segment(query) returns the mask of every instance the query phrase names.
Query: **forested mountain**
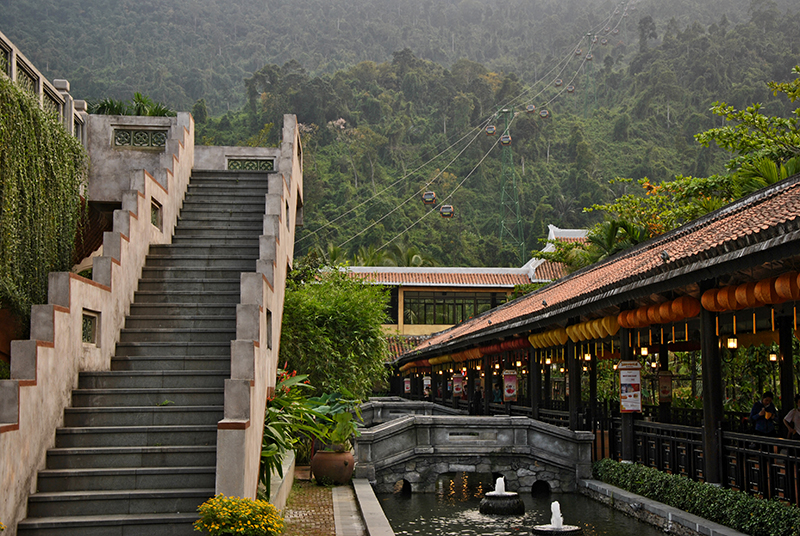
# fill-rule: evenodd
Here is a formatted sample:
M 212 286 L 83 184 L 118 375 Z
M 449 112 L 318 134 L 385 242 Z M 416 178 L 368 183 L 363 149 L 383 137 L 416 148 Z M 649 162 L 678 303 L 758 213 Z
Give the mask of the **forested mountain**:
M 792 2 L 646 0 L 621 4 L 599 1 L 380 0 L 177 2 L 125 2 L 78 8 L 78 2 L 37 0 L 22 3 L 0 0 L 0 27 L 49 75 L 70 78 L 76 96 L 128 98 L 135 89 L 178 108 L 192 109 L 198 124 L 197 143 L 265 145 L 277 143 L 282 113 L 296 113 L 304 128 L 305 168 L 305 228 L 299 236 L 298 254 L 312 247 L 342 246 L 331 254 L 360 255 L 366 264 L 391 242 L 414 247 L 436 263 L 452 265 L 521 265 L 525 260 L 512 245 L 500 243 L 502 152 L 497 138 L 482 134 L 486 124 L 503 125 L 495 113 L 500 105 L 516 113 L 509 130 L 527 250 L 537 249 L 549 222 L 564 227 L 589 225 L 601 216 L 581 211 L 592 204 L 608 201 L 624 192 L 625 184 L 608 185 L 613 177 L 649 178 L 656 183 L 679 174 L 701 176 L 721 172 L 729 154 L 699 145 L 692 136 L 723 121 L 708 111 L 714 101 L 722 100 L 739 107 L 762 101 L 766 113 L 788 117 L 794 108 L 785 97 L 772 95 L 764 82 L 791 80 L 791 67 L 800 62 L 800 10 Z M 439 199 L 456 207 L 456 218 L 442 219 L 418 198 L 423 190 L 435 190 Z M 536 105 L 536 113 L 526 113 L 527 105 Z

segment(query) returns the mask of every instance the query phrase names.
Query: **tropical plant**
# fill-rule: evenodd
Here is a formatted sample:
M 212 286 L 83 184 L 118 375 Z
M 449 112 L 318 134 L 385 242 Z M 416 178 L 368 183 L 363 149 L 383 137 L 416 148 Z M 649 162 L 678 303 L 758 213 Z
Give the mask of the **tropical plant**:
M 229 497 L 219 494 L 201 504 L 198 508 L 199 518 L 194 524 L 194 531 L 205 532 L 213 536 L 219 536 L 229 534 L 241 534 L 247 536 L 278 536 L 283 532 L 285 525 L 283 518 L 275 506 L 266 501 L 235 497 Z
M 299 444 L 312 438 L 324 436 L 327 429 L 323 424 L 327 417 L 316 408 L 321 404 L 305 398 L 305 394 L 313 388 L 307 382 L 307 375 L 297 375 L 295 371 L 289 373 L 280 369 L 274 396 L 268 400 L 265 417 L 259 473 L 259 481 L 266 489 L 267 496 L 269 496 L 271 475 L 276 473 L 283 478 L 283 458 L 286 452 L 294 449 Z
M 388 356 L 388 348 L 382 325 L 386 320 L 386 309 L 389 299 L 387 292 L 381 286 L 373 285 L 353 276 L 345 270 L 326 266 L 313 254 L 306 258 L 295 260 L 295 265 L 287 280 L 280 351 L 280 359 L 288 363 L 288 367 L 308 376 L 310 382 L 318 392 L 351 392 L 354 398 L 365 399 L 375 386 L 386 379 L 385 363 Z
M 174 116 L 177 114 L 163 103 L 155 102 L 149 97 L 135 91 L 132 101 L 122 101 L 107 97 L 95 102 L 90 102 L 88 106 L 88 112 L 92 114 L 111 115 L 157 116 Z
M 5 76 L 0 76 L 0 307 L 8 308 L 27 328 L 31 305 L 47 302 L 48 272 L 70 270 L 75 240 L 83 212 L 81 198 L 86 176 L 86 153 L 76 138 L 70 135 L 54 117 L 44 112 L 35 97 L 18 87 Z
M 325 444 L 325 450 L 346 451 L 352 447 L 352 438 L 361 436 L 357 424 L 362 421 L 360 410 L 361 401 L 345 388 L 340 391 L 326 394 L 311 400 L 317 405 L 316 410 L 326 417 L 322 423 L 323 431 L 318 437 Z

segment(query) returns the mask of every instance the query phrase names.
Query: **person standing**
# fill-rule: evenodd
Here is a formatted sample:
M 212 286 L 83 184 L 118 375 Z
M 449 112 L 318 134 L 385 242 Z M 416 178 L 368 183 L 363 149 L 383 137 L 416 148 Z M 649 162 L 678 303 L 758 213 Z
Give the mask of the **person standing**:
M 800 406 L 800 393 L 794 396 L 795 407 L 787 413 L 783 420 L 784 425 L 788 431 L 787 439 L 800 440 Z
M 755 430 L 755 434 L 770 437 L 776 437 L 777 435 L 775 428 L 774 416 L 776 415 L 777 410 L 773 403 L 773 393 L 769 391 L 763 393 L 761 400 L 756 402 L 751 409 L 750 418 L 754 424 Z

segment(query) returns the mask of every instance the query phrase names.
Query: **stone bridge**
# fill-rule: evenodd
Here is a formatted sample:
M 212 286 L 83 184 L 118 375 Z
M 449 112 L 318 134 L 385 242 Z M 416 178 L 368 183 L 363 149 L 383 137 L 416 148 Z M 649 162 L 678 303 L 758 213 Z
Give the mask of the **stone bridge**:
M 552 492 L 571 492 L 576 490 L 577 480 L 591 477 L 591 449 L 593 434 L 589 432 L 576 432 L 519 416 L 470 416 L 439 413 L 456 411 L 429 403 L 379 402 L 375 400 L 363 406 L 366 427 L 356 442 L 356 478 L 368 478 L 378 492 L 391 492 L 398 481 L 409 482 L 412 492 L 434 492 L 439 475 L 458 472 L 485 473 L 505 476 L 508 491 L 529 492 L 544 481 Z

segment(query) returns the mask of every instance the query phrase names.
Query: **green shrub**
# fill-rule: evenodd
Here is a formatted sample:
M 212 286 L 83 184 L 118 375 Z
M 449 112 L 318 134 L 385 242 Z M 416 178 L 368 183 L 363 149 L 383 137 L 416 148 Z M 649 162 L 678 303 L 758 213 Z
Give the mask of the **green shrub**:
M 663 503 L 753 536 L 783 536 L 793 534 L 800 534 L 800 511 L 797 507 L 774 500 L 765 500 L 742 492 L 693 481 L 683 476 L 667 474 L 656 469 L 636 464 L 623 464 L 610 459 L 604 459 L 595 463 L 593 467 L 594 478 L 604 482 Z
M 42 110 L 34 96 L 20 88 L 6 77 L 0 75 L 0 307 L 7 308 L 19 319 L 24 332 L 28 326 L 31 304 L 47 303 L 48 274 L 52 271 L 65 271 L 71 268 L 75 238 L 82 212 L 80 196 L 85 179 L 86 153 L 76 138 L 70 135 L 53 115 Z

